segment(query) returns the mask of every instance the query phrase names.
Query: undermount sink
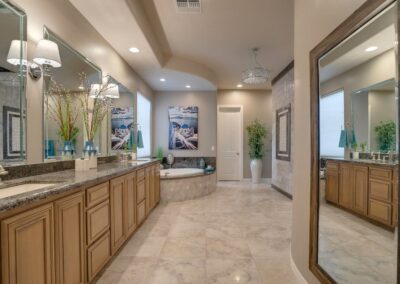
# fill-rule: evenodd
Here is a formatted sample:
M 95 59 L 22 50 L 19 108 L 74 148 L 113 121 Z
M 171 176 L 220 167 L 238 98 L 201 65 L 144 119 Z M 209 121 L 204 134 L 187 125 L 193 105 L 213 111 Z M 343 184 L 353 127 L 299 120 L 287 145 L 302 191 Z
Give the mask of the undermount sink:
M 27 182 L 29 183 L 25 183 L 16 185 L 11 185 L 7 187 L 0 188 L 0 199 L 28 192 L 40 189 L 58 184 L 56 183 L 39 183 Z

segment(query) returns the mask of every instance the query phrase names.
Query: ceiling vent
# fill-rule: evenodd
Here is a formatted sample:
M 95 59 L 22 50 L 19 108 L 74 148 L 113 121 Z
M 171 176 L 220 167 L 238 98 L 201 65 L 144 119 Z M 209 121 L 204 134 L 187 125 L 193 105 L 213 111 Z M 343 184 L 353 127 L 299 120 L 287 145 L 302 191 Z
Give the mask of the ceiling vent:
M 176 9 L 178 13 L 201 13 L 201 0 L 175 0 L 176 2 Z

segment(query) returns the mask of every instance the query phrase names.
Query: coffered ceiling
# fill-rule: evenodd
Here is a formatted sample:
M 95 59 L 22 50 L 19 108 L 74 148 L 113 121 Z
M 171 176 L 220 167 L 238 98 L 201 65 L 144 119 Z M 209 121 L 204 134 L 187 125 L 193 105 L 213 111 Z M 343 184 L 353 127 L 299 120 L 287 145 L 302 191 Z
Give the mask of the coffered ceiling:
M 259 62 L 270 71 L 271 78 L 277 75 L 293 58 L 293 0 L 202 0 L 202 13 L 178 13 L 175 7 L 175 0 L 121 0 L 115 1 L 81 0 L 69 0 L 116 50 L 149 84 L 155 90 L 179 91 L 186 90 L 189 84 L 192 90 L 234 89 L 241 79 L 241 72 L 253 64 L 251 49 L 259 46 Z M 243 87 L 250 89 L 263 89 L 270 88 L 270 83 L 260 85 Z M 132 54 L 127 50 L 134 46 L 140 49 L 140 53 Z M 165 78 L 166 82 L 161 82 L 159 78 Z

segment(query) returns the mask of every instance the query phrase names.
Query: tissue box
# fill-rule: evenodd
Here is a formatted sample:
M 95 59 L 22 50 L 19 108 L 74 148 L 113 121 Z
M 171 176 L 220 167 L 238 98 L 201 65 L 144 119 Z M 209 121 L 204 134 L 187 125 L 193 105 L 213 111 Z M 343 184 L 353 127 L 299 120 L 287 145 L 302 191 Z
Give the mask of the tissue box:
M 76 159 L 75 162 L 75 171 L 88 171 L 90 168 L 90 161 L 86 159 Z

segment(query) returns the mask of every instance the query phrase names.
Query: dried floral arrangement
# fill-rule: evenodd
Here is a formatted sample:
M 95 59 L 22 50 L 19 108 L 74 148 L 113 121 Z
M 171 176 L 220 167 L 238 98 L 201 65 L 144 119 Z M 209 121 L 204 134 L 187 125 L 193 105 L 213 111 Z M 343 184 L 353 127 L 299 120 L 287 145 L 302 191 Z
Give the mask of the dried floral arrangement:
M 84 88 L 81 93 L 80 99 L 82 110 L 83 121 L 86 135 L 88 141 L 93 141 L 97 132 L 101 126 L 103 120 L 108 113 L 109 107 L 111 100 L 106 97 L 105 94 L 108 88 L 109 77 L 106 77 L 102 84 L 100 84 L 99 90 L 94 90 L 94 98 L 91 97 L 91 85 L 85 73 L 80 73 L 79 76 L 81 80 L 83 88 Z
M 58 133 L 57 133 L 63 141 L 69 141 L 75 143 L 75 142 L 80 130 L 76 125 L 76 121 L 78 116 L 78 109 L 74 101 L 75 95 L 68 89 L 59 84 L 52 78 L 47 93 L 46 116 L 56 122 L 59 128 Z

